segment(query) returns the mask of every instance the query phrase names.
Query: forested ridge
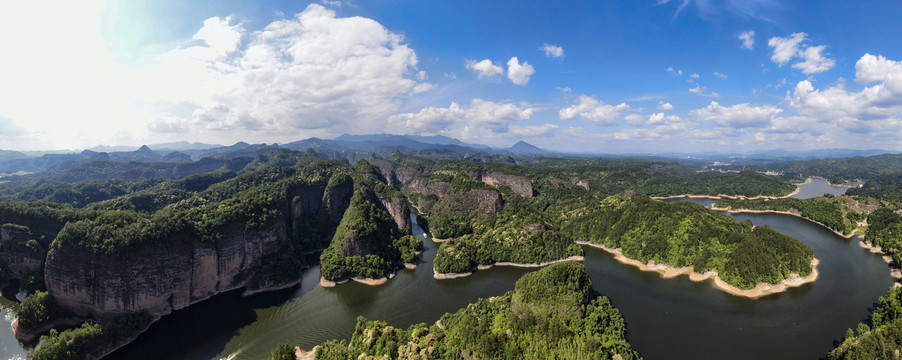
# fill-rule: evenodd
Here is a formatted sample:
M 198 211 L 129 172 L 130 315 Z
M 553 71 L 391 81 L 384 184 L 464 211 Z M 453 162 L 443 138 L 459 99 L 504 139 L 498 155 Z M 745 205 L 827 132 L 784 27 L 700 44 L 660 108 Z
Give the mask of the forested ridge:
M 619 195 L 610 197 L 594 206 L 568 213 L 561 230 L 569 237 L 603 245 L 610 248 L 620 248 L 626 257 L 644 262 L 650 261 L 675 267 L 692 266 L 695 272 L 702 273 L 715 269 L 724 281 L 742 289 L 749 289 L 762 282 L 774 284 L 795 273 L 805 276 L 812 272 L 813 249 L 793 238 L 779 233 L 767 226 L 753 227 L 749 221 L 738 222 L 727 216 L 690 202 L 667 203 L 650 199 L 643 195 L 635 194 L 631 196 Z
M 517 282 L 514 290 L 503 295 L 478 301 L 455 313 L 448 313 L 442 316 L 438 325 L 417 324 L 405 329 L 396 328 L 382 321 L 369 321 L 360 317 L 350 341 L 330 341 L 323 344 L 316 351 L 315 359 L 475 359 L 638 359 L 642 357 L 626 342 L 626 324 L 619 312 L 606 297 L 601 296 L 592 288 L 591 281 L 582 264 L 575 262 L 566 262 L 553 265 L 525 275 Z M 292 346 L 281 346 L 272 352 L 275 359 L 287 352 L 293 353 Z
M 894 287 L 889 290 L 886 295 L 880 297 L 869 319 L 861 323 L 854 329 L 848 329 L 844 340 L 826 356 L 828 360 L 874 359 L 898 359 L 902 350 L 902 288 Z
M 774 171 L 783 172 L 785 177 L 789 179 L 803 180 L 812 176 L 826 177 L 831 183 L 838 184 L 859 180 L 870 181 L 877 177 L 902 173 L 902 154 L 885 154 L 881 155 L 849 157 L 807 160 L 788 161 L 764 165 L 754 165 L 747 168 L 763 171 Z
M 829 228 L 847 235 L 851 234 L 860 227 L 859 223 L 867 218 L 869 213 L 875 210 L 880 206 L 879 202 L 867 197 L 859 197 L 827 195 L 820 197 L 806 199 L 786 198 L 764 200 L 730 199 L 719 199 L 714 206 L 720 208 L 758 210 L 767 210 L 792 212 L 820 223 Z
M 5 199 L 0 202 L 0 219 L 3 224 L 4 240 L 0 245 L 0 251 L 41 259 L 84 255 L 112 259 L 141 251 L 146 247 L 157 248 L 187 243 L 196 243 L 214 246 L 233 229 L 252 232 L 270 229 L 273 224 L 288 221 L 292 208 L 311 207 L 303 204 L 311 195 L 332 191 L 341 195 L 343 185 L 352 193 L 355 186 L 370 196 L 365 202 L 381 221 L 368 217 L 356 227 L 392 234 L 387 238 L 378 238 L 379 246 L 390 251 L 365 255 L 382 265 L 379 275 L 383 276 L 405 261 L 415 262 L 415 251 L 422 249 L 422 243 L 414 237 L 405 236 L 386 213 L 372 192 L 376 185 L 345 162 L 325 160 L 309 153 L 292 152 L 279 158 L 280 164 L 243 172 L 219 171 L 191 176 L 180 180 L 152 180 L 148 185 L 124 189 L 125 195 L 84 204 L 76 201 L 65 204 L 51 203 L 38 196 L 39 201 L 28 202 Z M 339 222 L 325 213 L 314 210 L 286 227 L 304 229 L 289 232 L 289 240 L 276 254 L 264 259 L 250 283 L 277 283 L 300 278 L 301 270 L 308 265 L 303 254 L 328 247 Z M 95 324 L 49 334 L 45 340 L 47 352 L 81 354 L 96 354 L 94 347 L 110 341 L 123 341 L 144 327 L 135 325 L 135 320 L 105 319 Z M 47 293 L 37 292 L 27 297 L 23 309 L 22 319 L 25 328 L 35 328 L 58 317 L 66 316 Z M 24 288 L 34 291 L 44 290 L 42 272 L 23 277 Z M 403 199 L 402 194 L 383 184 L 382 195 Z M 132 182 L 105 181 L 100 188 L 116 188 Z M 58 194 L 72 190 L 66 184 L 49 194 Z M 354 266 L 344 266 L 341 271 L 355 273 Z M 381 176 L 370 166 L 368 175 Z M 338 216 L 353 215 L 360 212 L 345 212 Z M 335 205 L 340 209 L 341 199 L 334 199 Z M 115 333 L 129 328 L 132 333 Z M 358 170 L 366 164 L 359 163 Z M 349 218 L 345 223 L 355 222 Z

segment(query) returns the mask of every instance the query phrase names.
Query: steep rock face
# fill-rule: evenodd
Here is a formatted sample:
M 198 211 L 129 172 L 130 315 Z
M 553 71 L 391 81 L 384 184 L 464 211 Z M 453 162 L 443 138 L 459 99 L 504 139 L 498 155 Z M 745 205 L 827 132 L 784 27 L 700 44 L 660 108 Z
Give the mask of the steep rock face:
M 349 181 L 326 190 L 323 194 L 321 202 L 329 217 L 329 219 L 336 223 L 340 221 L 346 209 L 349 207 L 351 198 L 354 190 L 353 186 L 353 182 Z
M 388 161 L 382 160 L 374 160 L 370 161 L 371 165 L 377 168 L 386 180 L 388 185 L 395 187 L 399 186 L 403 182 L 400 182 L 395 173 L 394 168 Z
M 502 185 L 510 187 L 513 192 L 521 196 L 529 198 L 533 196 L 533 189 L 531 181 L 527 178 L 523 176 L 509 175 L 498 173 L 480 174 L 482 173 L 469 173 L 468 176 L 477 181 L 480 181 L 492 186 L 502 186 Z
M 311 229 L 297 226 L 303 217 L 337 214 L 339 220 L 348 207 L 352 186 L 338 185 L 327 191 L 320 188 L 309 188 L 296 191 L 283 221 L 278 221 L 260 230 L 246 230 L 243 222 L 227 226 L 222 232 L 222 239 L 215 244 L 202 243 L 186 237 L 168 239 L 165 244 L 153 245 L 117 257 L 88 254 L 65 253 L 49 255 L 45 265 L 45 282 L 48 290 L 61 305 L 78 315 L 97 318 L 114 316 L 146 310 L 153 315 L 162 315 L 205 299 L 215 294 L 248 286 L 261 266 L 265 258 L 278 252 L 291 240 L 291 236 Z M 287 286 L 297 282 L 277 283 L 265 279 L 254 288 Z
M 0 227 L 0 241 L 23 240 L 27 239 L 32 236 L 30 231 L 18 230 L 5 227 Z
M 278 251 L 288 239 L 285 225 L 280 222 L 259 231 L 245 231 L 242 225 L 235 225 L 226 230 L 222 240 L 215 246 L 193 242 L 185 239 L 147 248 L 141 251 L 114 258 L 87 254 L 65 254 L 48 257 L 45 269 L 45 282 L 49 291 L 61 305 L 78 315 L 97 318 L 108 317 L 145 310 L 154 315 L 167 314 L 173 310 L 180 309 L 218 293 L 244 287 L 259 268 L 264 257 Z
M 477 211 L 485 213 L 495 213 L 501 211 L 504 207 L 505 203 L 500 193 L 496 191 L 490 190 L 473 189 L 463 193 L 455 193 L 442 198 L 432 207 L 432 212 L 441 213 L 451 213 L 463 211 Z
M 411 234 L 410 210 L 408 206 L 408 201 L 404 198 L 388 198 L 381 194 L 377 194 L 377 197 L 392 217 L 402 234 Z
M 443 196 L 451 191 L 452 187 L 450 183 L 442 181 L 438 181 L 427 178 L 420 177 L 412 180 L 405 189 L 413 192 L 427 195 L 432 194 L 442 197 Z
M 575 185 L 580 186 L 587 190 L 591 190 L 591 186 L 589 182 L 585 180 L 574 177 L 570 179 L 571 183 Z
M 417 169 L 409 167 L 400 167 L 393 170 L 393 177 L 401 184 L 405 184 L 407 183 L 416 177 L 420 175 L 421 171 Z
M 0 263 L 4 269 L 11 278 L 21 279 L 27 273 L 40 270 L 43 264 L 43 260 L 41 257 L 31 256 L 14 252 L 0 251 Z

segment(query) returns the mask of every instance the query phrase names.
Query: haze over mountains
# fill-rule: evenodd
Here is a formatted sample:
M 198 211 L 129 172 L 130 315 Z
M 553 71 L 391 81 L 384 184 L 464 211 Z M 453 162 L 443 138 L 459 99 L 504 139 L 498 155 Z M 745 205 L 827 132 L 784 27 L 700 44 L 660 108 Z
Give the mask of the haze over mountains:
M 301 151 L 309 149 L 333 158 L 355 158 L 373 153 L 384 155 L 397 151 L 434 157 L 466 159 L 478 155 L 523 156 L 527 157 L 546 156 L 560 157 L 565 156 L 657 157 L 695 159 L 710 161 L 744 161 L 750 163 L 766 161 L 864 156 L 899 152 L 878 149 L 868 150 L 833 149 L 811 151 L 789 151 L 780 149 L 747 153 L 643 153 L 600 154 L 594 153 L 564 153 L 540 148 L 521 140 L 509 148 L 495 148 L 480 144 L 469 143 L 441 135 L 431 136 L 380 134 L 356 135 L 344 134 L 334 139 L 311 138 L 282 144 L 252 144 L 240 142 L 227 146 L 194 142 L 173 142 L 132 147 L 124 146 L 97 146 L 84 150 L 65 153 L 53 152 L 23 152 L 0 150 L 0 173 L 9 174 L 19 172 L 33 173 L 52 169 L 63 170 L 93 161 L 148 162 L 187 163 L 205 158 L 224 160 L 240 158 L 251 158 L 280 148 Z

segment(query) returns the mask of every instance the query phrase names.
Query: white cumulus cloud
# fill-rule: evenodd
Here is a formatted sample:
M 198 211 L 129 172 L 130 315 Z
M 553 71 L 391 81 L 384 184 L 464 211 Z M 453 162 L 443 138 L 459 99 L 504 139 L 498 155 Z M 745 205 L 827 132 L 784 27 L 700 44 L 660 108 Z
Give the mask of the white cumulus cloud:
M 542 124 L 544 125 L 523 126 L 517 125 L 513 125 L 509 126 L 509 134 L 516 137 L 531 137 L 544 136 L 550 134 L 559 127 L 558 125 L 548 124 Z
M 543 51 L 544 51 L 545 55 L 547 56 L 559 58 L 557 57 L 563 57 L 563 51 L 562 47 L 553 45 L 551 44 L 546 43 L 539 49 Z
M 192 40 L 204 43 L 171 51 L 159 57 L 156 64 L 138 75 L 138 83 L 147 85 L 143 95 L 155 118 L 146 127 L 151 131 L 165 131 L 173 129 L 203 129 L 229 140 L 240 138 L 249 141 L 281 141 L 313 136 L 337 135 L 351 128 L 364 132 L 383 130 L 379 120 L 396 111 L 402 99 L 432 88 L 425 73 L 417 70 L 417 54 L 404 43 L 404 37 L 392 32 L 374 20 L 361 17 L 338 18 L 333 10 L 312 3 L 302 12 L 291 18 L 272 22 L 259 31 L 248 32 L 242 23 L 232 25 L 228 19 L 209 18 Z
M 656 125 L 666 123 L 670 123 L 677 122 L 682 120 L 679 116 L 673 115 L 666 115 L 663 113 L 654 113 L 650 115 L 647 121 L 647 124 L 652 125 Z
M 470 60 L 466 60 L 466 68 L 473 71 L 477 73 L 480 79 L 485 78 L 492 78 L 496 76 L 505 73 L 502 67 L 495 64 L 489 59 L 485 59 L 480 61 Z
M 790 106 L 800 114 L 814 117 L 822 121 L 833 122 L 850 131 L 856 132 L 879 131 L 896 131 L 902 123 L 900 116 L 902 112 L 902 62 L 886 59 L 885 57 L 866 54 L 856 62 L 856 81 L 867 86 L 860 91 L 848 91 L 842 82 L 824 89 L 816 89 L 811 81 L 804 80 L 797 83 L 789 100 Z
M 560 120 L 570 120 L 579 117 L 585 120 L 597 122 L 601 124 L 614 124 L 621 111 L 630 109 L 629 105 L 625 103 L 614 105 L 606 104 L 592 96 L 580 95 L 576 104 L 558 111 Z
M 735 128 L 756 127 L 764 127 L 770 125 L 775 116 L 784 111 L 781 109 L 770 105 L 754 106 L 748 103 L 739 104 L 728 107 L 721 106 L 718 102 L 712 101 L 708 106 L 690 111 L 690 113 L 702 121 L 708 121 L 722 126 Z
M 537 126 L 515 125 L 521 121 L 529 120 L 538 109 L 520 106 L 510 103 L 499 103 L 476 98 L 472 100 L 469 106 L 462 106 L 453 101 L 448 108 L 434 107 L 424 108 L 416 113 L 405 113 L 393 115 L 389 119 L 389 124 L 395 129 L 417 134 L 439 134 L 458 138 L 469 141 L 491 141 L 500 137 L 519 136 L 537 136 L 546 134 L 556 129 L 543 125 Z
M 803 32 L 791 34 L 789 38 L 775 37 L 771 38 L 768 42 L 768 46 L 773 49 L 771 60 L 780 66 L 784 66 L 795 58 L 803 60 L 793 63 L 792 67 L 801 70 L 804 74 L 809 75 L 823 72 L 832 68 L 835 64 L 835 59 L 829 58 L 824 55 L 825 45 L 811 46 L 804 44 L 807 34 Z
M 747 49 L 752 50 L 754 46 L 755 35 L 755 31 L 751 30 L 741 32 L 737 39 L 742 41 L 741 47 Z
M 668 102 L 659 102 L 658 107 L 659 110 L 666 110 L 664 111 L 673 110 L 673 108 L 674 108 L 672 104 Z
M 534 68 L 529 63 L 525 61 L 521 64 L 517 57 L 513 57 L 507 63 L 508 67 L 508 71 L 507 76 L 514 84 L 519 85 L 525 85 L 529 82 L 530 78 L 535 72 Z

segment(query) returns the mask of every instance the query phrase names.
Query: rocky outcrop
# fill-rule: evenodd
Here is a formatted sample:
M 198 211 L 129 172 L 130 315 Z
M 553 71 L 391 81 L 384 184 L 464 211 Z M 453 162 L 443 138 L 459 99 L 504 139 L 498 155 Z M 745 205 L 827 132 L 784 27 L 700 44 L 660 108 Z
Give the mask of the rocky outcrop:
M 399 184 L 406 184 L 421 174 L 421 170 L 409 167 L 403 167 L 403 166 L 393 170 L 393 177 L 397 180 Z
M 504 207 L 504 200 L 499 192 L 491 190 L 474 189 L 463 193 L 456 193 L 441 198 L 432 208 L 431 212 L 442 213 L 451 213 L 465 211 L 476 211 L 484 213 L 495 213 L 501 211 Z
M 589 182 L 585 180 L 574 177 L 570 179 L 570 180 L 573 185 L 576 185 L 582 187 L 587 190 L 591 190 L 591 186 Z
M 451 184 L 447 182 L 435 180 L 423 177 L 419 177 L 412 180 L 405 188 L 406 191 L 428 195 L 433 194 L 439 197 L 441 197 L 453 190 Z
M 96 318 L 112 318 L 120 315 L 142 311 L 158 316 L 180 309 L 219 293 L 249 286 L 266 258 L 279 252 L 290 240 L 292 235 L 310 229 L 297 226 L 301 217 L 337 214 L 339 219 L 347 209 L 353 189 L 352 184 L 332 187 L 328 192 L 321 189 L 302 189 L 295 192 L 284 221 L 278 221 L 259 230 L 247 230 L 243 222 L 230 225 L 222 230 L 222 238 L 214 244 L 202 243 L 183 234 L 157 245 L 148 245 L 120 256 L 110 256 L 69 252 L 49 255 L 45 265 L 45 282 L 48 290 L 61 305 L 78 316 Z M 278 288 L 296 284 L 299 279 L 288 279 L 277 283 L 264 279 L 250 290 L 259 291 L 261 287 Z
M 377 197 L 392 217 L 402 234 L 410 234 L 412 229 L 410 219 L 410 211 L 407 200 L 403 197 L 397 198 L 389 198 L 383 195 L 377 193 Z
M 173 310 L 180 309 L 218 293 L 244 287 L 260 267 L 263 258 L 278 251 L 288 239 L 285 225 L 279 222 L 263 230 L 257 231 L 245 231 L 243 224 L 231 226 L 226 230 L 222 240 L 215 246 L 182 239 L 151 247 L 119 257 L 112 257 L 87 254 L 56 254 L 48 257 L 45 269 L 45 282 L 48 289 L 60 305 L 80 316 L 99 318 L 107 318 L 145 310 L 154 315 L 167 314 Z
M 43 264 L 43 258 L 39 256 L 32 256 L 16 252 L 0 251 L 0 263 L 10 278 L 21 279 L 26 274 L 40 270 Z
M 32 236 L 31 231 L 24 227 L 18 229 L 8 226 L 0 227 L 0 241 L 25 240 Z
M 492 186 L 508 186 L 515 193 L 524 197 L 533 197 L 533 189 L 531 181 L 524 176 L 501 174 L 503 173 L 491 173 L 485 174 L 475 172 L 466 174 L 475 180 L 480 181 Z

